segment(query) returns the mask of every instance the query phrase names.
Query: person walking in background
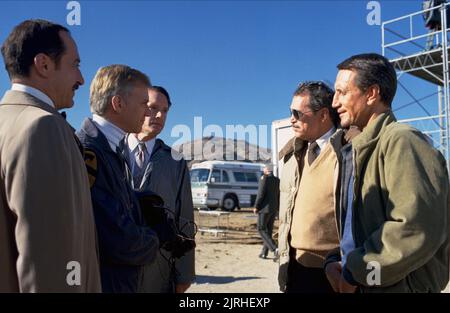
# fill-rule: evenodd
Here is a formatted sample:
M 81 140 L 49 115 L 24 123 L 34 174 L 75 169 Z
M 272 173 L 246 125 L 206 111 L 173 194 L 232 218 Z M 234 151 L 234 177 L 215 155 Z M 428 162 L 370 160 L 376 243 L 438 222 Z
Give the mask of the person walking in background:
M 258 193 L 255 203 L 254 214 L 258 213 L 258 218 L 257 225 L 258 231 L 263 241 L 263 246 L 259 257 L 266 260 L 269 250 L 274 253 L 274 261 L 278 261 L 278 251 L 277 246 L 272 237 L 273 227 L 276 216 L 278 214 L 279 204 L 279 179 L 273 175 L 273 168 L 271 164 L 267 164 L 264 169 L 264 173 L 261 177 L 259 184 Z

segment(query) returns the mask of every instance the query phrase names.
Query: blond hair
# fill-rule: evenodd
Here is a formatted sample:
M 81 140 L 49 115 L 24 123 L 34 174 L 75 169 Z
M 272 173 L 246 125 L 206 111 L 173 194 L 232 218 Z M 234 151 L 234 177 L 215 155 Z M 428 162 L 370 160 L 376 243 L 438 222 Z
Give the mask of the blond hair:
M 118 95 L 126 97 L 131 89 L 135 84 L 140 83 L 150 87 L 151 83 L 147 75 L 135 69 L 125 65 L 108 65 L 110 66 L 101 67 L 97 72 L 90 86 L 90 108 L 91 112 L 103 116 L 111 102 L 113 96 Z

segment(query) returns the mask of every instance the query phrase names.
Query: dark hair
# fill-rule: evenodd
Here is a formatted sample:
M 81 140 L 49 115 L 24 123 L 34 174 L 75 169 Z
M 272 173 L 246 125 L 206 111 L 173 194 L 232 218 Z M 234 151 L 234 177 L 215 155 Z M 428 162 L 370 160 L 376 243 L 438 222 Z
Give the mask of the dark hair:
M 334 91 L 325 83 L 320 81 L 305 81 L 307 82 L 300 83 L 295 92 L 294 91 L 294 96 L 304 95 L 305 94 L 309 95 L 309 105 L 312 111 L 316 112 L 323 108 L 327 108 L 334 126 L 337 127 L 340 122 L 339 116 L 336 110 L 332 106 L 333 99 L 334 95 Z
M 171 101 L 168 91 L 164 88 L 160 86 L 153 86 L 148 89 L 153 90 L 160 93 L 165 96 L 168 102 L 168 104 L 169 108 L 170 108 L 172 104 Z
M 44 53 L 53 59 L 58 67 L 60 59 L 66 48 L 59 34 L 60 30 L 70 33 L 68 29 L 60 25 L 52 23 L 48 21 L 39 19 L 37 20 L 27 20 L 17 25 L 9 35 L 3 44 L 1 49 L 6 69 L 10 78 L 18 77 L 28 77 L 30 73 L 30 68 L 34 61 L 35 56 L 40 53 Z
M 356 86 L 362 91 L 364 92 L 371 86 L 378 85 L 380 89 L 380 97 L 384 104 L 390 107 L 396 92 L 397 86 L 397 79 L 395 70 L 389 60 L 378 54 L 371 53 L 367 54 L 361 54 L 352 56 L 341 63 L 336 67 L 340 70 L 351 70 L 356 72 L 355 81 Z

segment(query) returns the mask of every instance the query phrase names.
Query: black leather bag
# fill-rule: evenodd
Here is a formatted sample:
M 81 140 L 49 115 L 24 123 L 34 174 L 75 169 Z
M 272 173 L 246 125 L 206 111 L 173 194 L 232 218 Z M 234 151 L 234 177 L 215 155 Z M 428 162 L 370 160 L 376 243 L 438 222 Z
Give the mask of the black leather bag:
M 171 252 L 174 258 L 179 258 L 185 255 L 186 253 L 195 248 L 196 245 L 194 240 L 181 233 L 178 229 L 174 219 L 169 217 L 168 210 L 164 205 L 164 201 L 158 194 L 151 192 L 138 192 L 137 195 L 142 213 L 147 225 L 157 232 L 160 242 L 160 247 L 167 251 Z

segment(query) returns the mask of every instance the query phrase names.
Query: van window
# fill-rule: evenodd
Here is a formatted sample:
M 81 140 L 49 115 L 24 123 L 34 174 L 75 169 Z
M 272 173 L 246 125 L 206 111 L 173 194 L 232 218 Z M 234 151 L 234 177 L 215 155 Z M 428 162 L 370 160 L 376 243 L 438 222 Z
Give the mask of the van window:
M 241 172 L 233 172 L 233 174 L 235 181 L 240 182 L 246 182 L 246 180 L 245 173 Z
M 258 178 L 255 172 L 233 172 L 233 175 L 236 181 L 239 182 L 258 182 Z
M 191 182 L 207 182 L 210 171 L 209 169 L 192 169 L 190 173 L 191 178 Z
M 247 182 L 258 182 L 258 179 L 256 173 L 247 172 L 245 173 Z
M 226 171 L 222 171 L 222 182 L 229 182 L 229 177 L 227 172 Z
M 213 170 L 212 173 L 211 178 L 211 182 L 213 182 L 217 183 L 221 182 L 221 174 L 220 170 Z M 213 179 L 214 177 L 214 181 Z

